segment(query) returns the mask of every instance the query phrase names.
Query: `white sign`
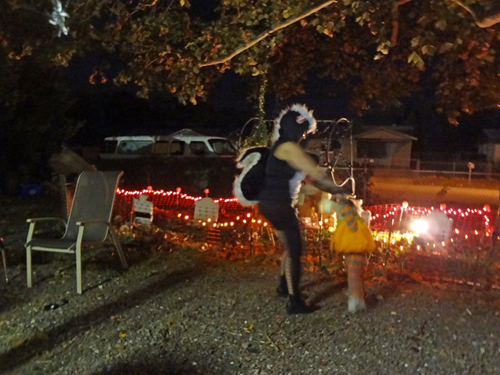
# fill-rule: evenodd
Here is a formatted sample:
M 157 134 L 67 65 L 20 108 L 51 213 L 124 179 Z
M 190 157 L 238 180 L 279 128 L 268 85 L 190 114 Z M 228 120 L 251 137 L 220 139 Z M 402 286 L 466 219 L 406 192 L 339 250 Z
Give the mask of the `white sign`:
M 219 204 L 214 202 L 211 198 L 205 197 L 195 203 L 194 220 L 196 223 L 198 220 L 205 221 L 210 219 L 214 222 L 217 222 L 218 216 Z
M 138 199 L 133 198 L 133 204 L 134 220 L 137 224 L 148 225 L 152 224 L 153 216 L 153 203 L 147 200 L 147 196 L 141 194 Z

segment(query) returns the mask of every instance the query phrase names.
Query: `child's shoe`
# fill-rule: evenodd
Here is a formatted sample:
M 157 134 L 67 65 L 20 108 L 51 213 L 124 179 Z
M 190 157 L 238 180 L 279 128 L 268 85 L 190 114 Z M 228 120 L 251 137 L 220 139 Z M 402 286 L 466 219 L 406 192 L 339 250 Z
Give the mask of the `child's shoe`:
M 353 296 L 349 296 L 348 299 L 348 311 L 352 313 L 362 310 L 366 309 L 366 305 L 364 300 L 358 297 Z

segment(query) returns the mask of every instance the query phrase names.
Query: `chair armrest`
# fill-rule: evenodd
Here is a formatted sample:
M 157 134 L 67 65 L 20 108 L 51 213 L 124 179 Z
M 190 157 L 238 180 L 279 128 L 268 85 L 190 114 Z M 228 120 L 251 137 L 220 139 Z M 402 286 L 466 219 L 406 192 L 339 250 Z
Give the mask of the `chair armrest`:
M 27 219 L 27 223 L 29 223 L 29 228 L 26 243 L 28 243 L 32 240 L 35 228 L 35 224 L 38 222 L 45 221 L 58 221 L 63 223 L 66 228 L 67 224 L 65 220 L 61 218 L 53 217 L 44 217 L 42 218 L 31 218 Z
M 41 218 L 30 218 L 25 221 L 28 223 L 34 223 L 42 221 L 59 221 L 63 223 L 66 227 L 66 222 L 64 219 L 56 217 L 45 217 Z

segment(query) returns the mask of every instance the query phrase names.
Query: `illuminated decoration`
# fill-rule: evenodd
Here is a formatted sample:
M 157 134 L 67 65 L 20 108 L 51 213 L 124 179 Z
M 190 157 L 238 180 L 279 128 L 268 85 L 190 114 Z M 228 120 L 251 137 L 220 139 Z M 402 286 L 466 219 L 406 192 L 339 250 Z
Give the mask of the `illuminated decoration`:
M 206 240 L 207 244 L 215 245 L 221 241 L 220 229 L 214 225 L 215 226 L 211 226 L 207 227 Z
M 446 214 L 439 210 L 435 210 L 421 218 L 427 222 L 428 228 L 426 232 L 422 233 L 423 238 L 428 238 L 438 242 L 445 241 L 449 241 L 452 230 L 453 220 L 449 218 Z
M 424 233 L 427 231 L 428 227 L 428 225 L 426 221 L 421 219 L 420 219 L 413 221 L 411 224 L 411 229 L 415 232 L 421 234 L 419 233 Z
M 371 224 L 373 229 L 379 229 L 379 230 L 391 228 L 396 231 L 401 230 L 405 231 L 410 229 L 411 222 L 424 216 L 435 210 L 431 208 L 410 206 L 404 210 L 402 205 L 394 204 L 387 204 L 371 206 L 369 208 L 372 213 Z M 444 207 L 440 211 L 453 220 L 453 229 L 462 232 L 462 238 L 465 231 L 473 231 L 476 229 L 480 232 L 492 234 L 493 228 L 491 224 L 494 214 L 488 211 L 475 208 L 470 208 Z M 401 221 L 398 220 L 402 217 Z
M 405 207 L 401 204 L 367 206 L 372 213 L 372 231 L 378 250 L 371 254 L 366 267 L 376 283 L 379 278 L 374 270 L 383 267 L 394 272 L 403 272 L 418 281 L 427 282 L 434 279 L 439 282 L 453 282 L 466 285 L 483 286 L 477 280 L 471 281 L 464 279 L 464 274 L 460 267 L 442 267 L 449 262 L 464 264 L 482 262 L 488 254 L 487 249 L 491 248 L 492 240 L 500 240 L 500 236 L 492 236 L 496 212 L 489 212 L 485 209 L 443 206 L 436 210 L 453 219 L 453 228 L 449 231 L 450 241 L 426 239 L 421 238 L 412 222 L 424 218 L 435 209 L 411 206 Z M 148 196 L 148 200 L 154 203 L 155 222 L 167 224 L 153 229 L 164 234 L 162 240 L 169 241 L 170 245 L 193 246 L 201 251 L 214 250 L 210 255 L 220 259 L 246 260 L 259 254 L 269 255 L 270 261 L 276 255 L 275 238 L 271 225 L 254 210 L 242 206 L 232 198 L 214 198 L 214 203 L 219 203 L 219 214 L 218 219 L 194 220 L 195 203 L 201 201 L 203 197 L 189 196 L 180 189 L 172 191 L 148 189 L 130 191 L 118 188 L 115 203 L 115 213 L 124 217 L 130 214 L 133 199 L 142 194 Z M 309 272 L 319 271 L 332 275 L 343 270 L 339 265 L 339 259 L 332 255 L 328 244 L 336 223 L 335 216 L 322 213 L 315 218 L 301 216 L 304 243 L 304 268 Z M 131 241 L 137 240 L 137 232 L 120 230 L 120 235 Z M 491 282 L 491 288 L 500 289 L 500 278 Z
M 153 203 L 147 200 L 148 196 L 141 194 L 138 199 L 134 198 L 132 207 L 133 212 L 134 222 L 141 225 L 150 225 L 153 220 Z
M 150 189 L 134 190 L 127 190 L 118 188 L 115 205 L 122 215 L 127 210 L 126 206 L 131 204 L 133 198 L 141 194 L 146 194 L 154 205 L 155 209 L 165 217 L 175 217 L 176 213 L 183 212 L 193 215 L 193 211 L 195 203 L 203 198 L 182 193 L 179 187 L 176 191 L 154 190 Z M 235 198 L 216 198 L 213 202 L 219 204 L 219 215 L 218 220 L 223 221 L 227 219 L 229 221 L 234 221 L 234 215 L 242 216 L 251 211 L 251 208 L 241 206 Z
M 185 216 L 193 217 L 195 203 L 203 198 L 182 193 L 181 187 L 174 191 L 162 190 L 154 190 L 149 186 L 147 189 L 137 190 L 117 189 L 115 208 L 121 216 L 130 215 L 132 200 L 142 194 L 147 195 L 149 201 L 154 202 L 155 220 L 179 219 L 188 224 L 195 223 L 212 226 L 214 221 L 185 220 Z M 487 208 L 471 208 L 443 206 L 441 211 L 453 220 L 453 234 L 452 238 L 454 245 L 463 240 L 471 241 L 472 236 L 479 241 L 486 239 L 491 240 L 494 227 L 493 223 L 497 212 L 488 212 Z M 370 226 L 373 231 L 391 231 L 393 236 L 397 232 L 405 233 L 411 231 L 411 223 L 430 213 L 434 208 L 411 206 L 405 207 L 401 204 L 384 204 L 364 207 L 371 212 Z M 224 226 L 226 222 L 229 228 L 235 228 L 244 226 L 269 227 L 268 223 L 264 221 L 262 217 L 255 217 L 256 222 L 250 222 L 253 215 L 252 208 L 243 206 L 234 198 L 214 198 L 214 203 L 219 203 L 219 215 L 215 226 Z M 334 229 L 335 224 L 334 215 L 326 215 L 322 213 L 316 222 L 312 222 L 311 218 L 300 217 L 304 225 L 318 231 L 324 230 L 326 235 Z M 474 230 L 478 230 L 478 234 L 476 236 Z M 436 243 L 441 244 L 441 240 Z M 258 223 L 259 218 L 262 222 Z
M 195 205 L 194 212 L 194 218 L 195 222 L 211 220 L 210 221 L 218 222 L 219 204 L 214 202 L 213 199 L 208 197 L 209 190 L 205 188 L 205 194 L 208 195 L 204 198 L 195 202 L 194 207 Z
M 65 23 L 65 18 L 69 18 L 69 14 L 68 14 L 63 10 L 61 2 L 58 0 L 51 0 L 54 8 L 49 19 L 49 23 L 57 27 L 58 29 L 58 37 L 60 37 L 62 32 L 65 35 L 67 35 L 69 30 Z

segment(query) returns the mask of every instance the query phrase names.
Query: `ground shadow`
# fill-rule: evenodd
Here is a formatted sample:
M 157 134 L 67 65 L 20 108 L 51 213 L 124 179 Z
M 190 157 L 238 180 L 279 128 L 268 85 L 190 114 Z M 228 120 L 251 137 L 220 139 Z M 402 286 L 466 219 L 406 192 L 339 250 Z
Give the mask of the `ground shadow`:
M 82 264 L 83 281 L 89 282 L 89 279 L 87 275 L 89 270 L 99 274 L 103 271 L 107 274 L 115 274 L 111 276 L 100 277 L 92 282 L 88 287 L 84 289 L 84 293 L 97 288 L 111 281 L 118 276 L 128 272 L 122 266 L 115 248 L 110 245 L 100 245 L 94 248 L 85 248 Z M 8 269 L 9 283 L 2 282 L 5 276 L 0 273 L 0 294 L 3 298 L 0 301 L 0 312 L 5 312 L 15 307 L 18 304 L 25 303 L 32 297 L 25 295 L 24 290 L 20 290 L 21 287 L 26 288 L 26 257 L 24 249 L 21 257 L 17 257 L 15 262 L 11 262 L 8 258 Z M 33 266 L 33 271 L 40 271 L 39 266 L 48 267 L 45 271 L 33 276 L 33 286 L 39 285 L 50 280 L 54 280 L 57 272 L 63 272 L 68 273 L 75 284 L 71 284 L 70 292 L 76 288 L 76 267 L 75 256 L 71 254 L 60 254 L 38 251 L 34 251 L 32 257 Z M 132 251 L 128 254 L 125 246 L 124 251 L 129 267 L 136 267 L 145 262 L 154 254 L 149 251 Z
M 0 374 L 9 371 L 25 363 L 38 354 L 50 350 L 64 342 L 88 330 L 92 327 L 109 320 L 109 316 L 120 314 L 129 309 L 139 305 L 174 286 L 188 279 L 194 278 L 206 271 L 206 264 L 198 264 L 193 267 L 175 271 L 167 275 L 158 278 L 141 288 L 124 295 L 115 301 L 100 306 L 72 318 L 66 322 L 28 340 L 22 346 L 11 349 L 7 352 L 0 354 Z
M 347 281 L 344 279 L 338 281 L 328 280 L 324 280 L 323 285 L 328 285 L 325 287 L 323 287 L 319 293 L 315 293 L 314 297 L 309 300 L 310 305 L 317 305 L 321 303 L 325 299 L 345 289 L 347 285 Z
M 144 355 L 140 358 L 136 357 L 108 368 L 93 373 L 90 375 L 121 375 L 125 374 L 130 375 L 211 375 L 216 375 L 216 372 L 212 371 L 202 364 L 193 365 L 191 362 L 169 357 L 152 357 L 148 355 Z

